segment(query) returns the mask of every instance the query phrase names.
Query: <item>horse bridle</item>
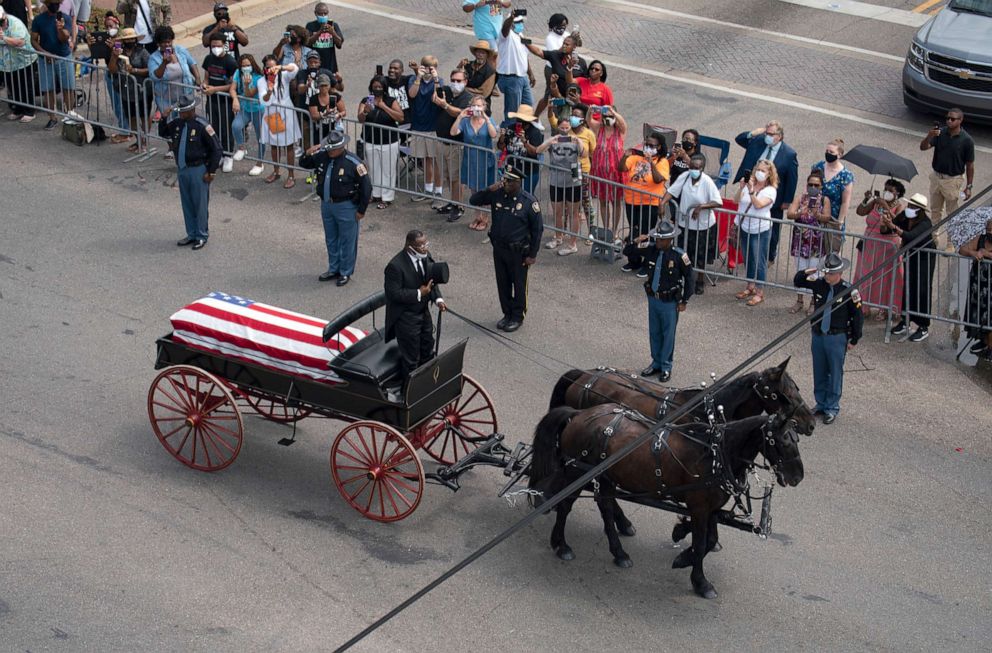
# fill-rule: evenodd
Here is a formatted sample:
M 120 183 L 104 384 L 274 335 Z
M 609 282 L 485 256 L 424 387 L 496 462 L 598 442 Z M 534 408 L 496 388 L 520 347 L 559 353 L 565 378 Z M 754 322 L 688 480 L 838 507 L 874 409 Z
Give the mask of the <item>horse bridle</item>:
M 802 400 L 798 401 L 789 401 L 791 408 L 786 416 L 781 409 L 780 395 L 770 387 L 759 374 L 758 378 L 752 385 L 752 389 L 756 395 L 762 401 L 764 410 L 771 416 L 782 413 L 787 421 L 791 422 L 792 426 L 791 430 L 795 433 L 795 429 L 798 428 L 798 422 L 795 418 L 795 415 L 798 411 Z

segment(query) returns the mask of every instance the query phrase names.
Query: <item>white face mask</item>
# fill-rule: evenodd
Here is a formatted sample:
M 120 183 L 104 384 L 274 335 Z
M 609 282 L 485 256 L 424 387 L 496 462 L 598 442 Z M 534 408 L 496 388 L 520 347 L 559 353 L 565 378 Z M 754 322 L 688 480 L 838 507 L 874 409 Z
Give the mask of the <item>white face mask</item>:
M 914 208 L 906 208 L 904 211 L 905 216 L 910 219 L 915 219 L 918 214 L 918 210 Z
M 253 70 L 251 66 L 246 66 L 241 68 L 241 71 L 244 76 L 251 76 Z
M 420 253 L 415 250 L 411 248 L 407 248 L 410 254 L 415 260 L 422 261 L 428 257 L 428 253 Z
M 754 174 L 756 180 L 760 182 L 765 182 L 768 176 L 766 172 L 762 170 L 757 170 Z
M 224 48 L 222 47 L 212 47 L 210 50 L 213 55 L 218 57 L 222 56 L 224 52 Z
M 451 82 L 450 87 L 456 95 L 462 93 L 466 87 L 466 83 L 456 82 Z
M 894 200 L 895 198 L 894 194 L 892 192 L 888 191 L 884 191 L 882 195 L 882 197 L 886 202 L 890 202 Z
M 649 158 L 653 157 L 657 155 L 657 148 L 647 146 L 643 146 L 643 152 L 644 156 Z
M 118 29 L 116 28 L 109 28 L 108 31 L 109 36 L 114 37 L 118 34 Z

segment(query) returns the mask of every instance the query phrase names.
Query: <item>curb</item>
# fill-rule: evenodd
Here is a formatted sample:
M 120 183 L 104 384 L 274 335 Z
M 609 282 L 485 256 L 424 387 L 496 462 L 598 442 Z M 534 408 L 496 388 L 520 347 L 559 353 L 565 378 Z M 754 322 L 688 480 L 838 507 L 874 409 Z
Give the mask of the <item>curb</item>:
M 305 6 L 315 4 L 315 0 L 298 0 L 286 2 L 274 2 L 270 0 L 242 0 L 244 1 L 229 5 L 228 10 L 231 17 L 238 25 L 244 28 L 253 26 L 282 14 L 297 10 Z M 213 13 L 211 12 L 172 25 L 177 41 L 182 41 L 188 39 L 196 39 L 199 45 L 203 28 L 214 23 Z M 265 6 L 271 9 L 277 9 L 272 13 L 267 12 L 254 16 L 252 10 Z

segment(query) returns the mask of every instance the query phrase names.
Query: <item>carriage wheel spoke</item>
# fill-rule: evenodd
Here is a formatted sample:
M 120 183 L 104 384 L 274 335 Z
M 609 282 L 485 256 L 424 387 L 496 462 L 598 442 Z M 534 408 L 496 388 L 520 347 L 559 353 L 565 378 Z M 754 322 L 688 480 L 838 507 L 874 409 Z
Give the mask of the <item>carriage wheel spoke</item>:
M 215 445 L 215 449 L 218 442 L 230 451 L 231 453 L 235 453 L 235 448 L 230 445 L 221 435 L 215 431 L 213 427 L 206 422 L 202 422 L 201 425 L 205 432 L 211 436 L 211 440 Z M 218 453 L 223 453 L 218 450 Z
M 410 488 L 404 485 L 397 479 L 386 478 L 386 480 L 395 495 L 401 499 L 405 503 L 407 508 L 412 507 L 412 502 L 406 497 L 404 493 L 393 484 L 396 483 L 402 486 L 410 492 L 415 494 L 419 488 Z
M 406 478 L 394 471 L 382 478 L 388 479 L 392 482 L 415 494 L 418 492 L 419 487 L 419 475 L 414 475 L 411 471 L 410 476 L 416 477 L 418 484 L 416 485 L 409 485 L 405 483 Z
M 372 452 L 370 448 L 365 441 L 364 437 L 361 432 L 360 427 L 355 429 L 355 433 L 358 437 L 363 449 L 364 449 L 367 456 L 367 460 L 371 466 L 376 460 L 376 457 Z M 352 448 L 355 449 L 353 442 L 352 443 Z M 351 440 L 349 437 L 349 441 Z
M 466 416 L 472 415 L 489 409 L 488 404 L 485 404 L 480 407 L 466 412 L 460 412 L 459 414 L 460 418 L 464 421 Z
M 365 478 L 366 480 L 368 476 L 365 472 L 357 474 L 346 479 L 339 479 L 342 485 L 346 485 L 358 479 Z
M 196 429 L 200 439 L 202 452 L 206 458 L 207 464 L 209 467 L 213 467 L 213 463 L 209 452 L 209 448 L 207 445 L 207 436 L 205 431 L 201 428 Z
M 389 479 L 387 477 L 386 482 L 390 488 L 389 497 L 394 513 L 395 514 L 400 514 L 400 510 L 396 503 L 394 497 L 397 497 L 406 504 L 408 510 L 412 504 L 405 496 L 394 487 Z
M 372 482 L 371 479 L 366 478 L 366 482 L 353 494 L 349 495 L 349 502 L 354 503 L 356 499 L 365 489 Z
M 179 402 L 174 401 L 173 405 L 166 404 L 158 401 L 152 400 L 153 405 L 158 406 L 162 408 L 179 414 L 183 416 L 179 419 L 185 419 L 186 415 L 185 411 L 183 411 L 176 407 Z M 163 394 L 169 395 L 163 391 Z
M 480 389 L 475 386 L 474 391 L 470 397 L 462 402 L 458 410 L 460 412 L 480 393 Z
M 170 375 L 163 378 L 172 386 L 176 393 L 176 397 L 171 396 L 160 385 L 159 389 L 165 394 L 175 401 L 177 405 L 182 406 L 187 412 L 187 414 L 192 411 L 192 407 L 188 399 L 188 390 L 184 388 L 180 388 L 173 378 Z
M 370 461 L 360 459 L 353 455 L 339 448 L 336 452 L 337 455 L 343 456 L 348 458 L 362 466 L 356 469 L 367 469 L 371 466 Z

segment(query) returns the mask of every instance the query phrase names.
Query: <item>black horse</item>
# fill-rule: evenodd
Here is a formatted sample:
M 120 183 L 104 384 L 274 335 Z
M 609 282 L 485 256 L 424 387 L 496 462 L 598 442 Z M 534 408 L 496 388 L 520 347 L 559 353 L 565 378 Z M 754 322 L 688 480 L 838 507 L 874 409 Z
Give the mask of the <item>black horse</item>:
M 561 406 L 568 406 L 578 409 L 614 402 L 647 416 L 659 419 L 703 392 L 704 388 L 671 389 L 632 373 L 608 368 L 595 370 L 570 370 L 560 377 L 552 393 L 548 410 Z M 796 432 L 810 436 L 817 422 L 803 399 L 797 385 L 786 370 L 788 358 L 779 365 L 740 376 L 716 391 L 712 397 L 714 406 L 723 406 L 726 419 L 732 421 L 767 413 L 783 412 L 792 414 Z M 707 420 L 705 404 L 701 403 L 690 413 L 684 416 L 678 423 L 702 422 Z
M 630 523 L 616 513 L 618 490 L 640 497 L 669 498 L 685 503 L 691 516 L 692 546 L 673 561 L 673 568 L 692 566 L 691 580 L 696 593 L 705 598 L 716 598 L 716 591 L 703 572 L 703 558 L 717 540 L 717 511 L 728 502 L 732 492 L 745 487 L 746 474 L 759 452 L 773 468 L 779 485 L 795 486 L 803 479 L 803 468 L 791 414 L 776 413 L 770 416 L 756 416 L 720 425 L 698 423 L 675 426 L 642 445 L 594 481 L 595 495 L 615 564 L 629 568 L 632 562 L 620 543 L 616 526 Z M 535 506 L 558 492 L 588 469 L 656 425 L 654 421 L 614 403 L 581 410 L 561 406 L 550 411 L 536 427 L 529 473 L 529 488 L 535 491 Z M 557 518 L 549 541 L 559 559 L 570 560 L 575 557 L 564 536 L 565 521 L 579 493 L 574 494 L 556 506 Z

